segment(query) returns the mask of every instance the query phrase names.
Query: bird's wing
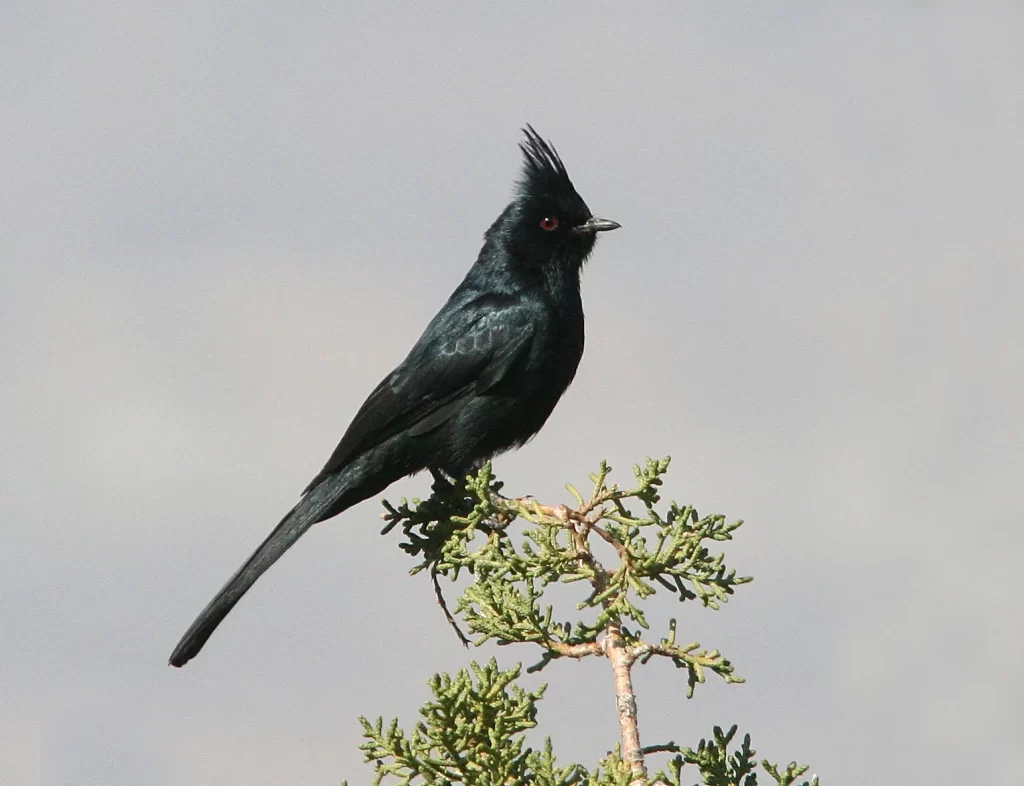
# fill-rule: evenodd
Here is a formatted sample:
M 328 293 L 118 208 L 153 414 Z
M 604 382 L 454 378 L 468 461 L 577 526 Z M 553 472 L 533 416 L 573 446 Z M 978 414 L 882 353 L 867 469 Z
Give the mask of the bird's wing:
M 424 434 L 443 424 L 475 397 L 481 395 L 498 383 L 524 354 L 533 340 L 533 328 L 529 313 L 516 303 L 497 296 L 483 296 L 474 300 L 443 322 L 432 323 L 405 361 L 386 377 L 370 395 L 358 412 L 329 460 L 308 488 L 316 485 L 322 478 L 343 468 L 352 458 L 403 431 L 412 436 Z

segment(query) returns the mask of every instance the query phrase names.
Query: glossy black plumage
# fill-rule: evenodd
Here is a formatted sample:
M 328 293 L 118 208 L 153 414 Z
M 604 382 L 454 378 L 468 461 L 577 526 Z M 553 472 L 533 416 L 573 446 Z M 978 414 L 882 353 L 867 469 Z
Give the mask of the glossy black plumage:
M 498 453 L 523 444 L 537 433 L 574 377 L 584 346 L 584 320 L 579 288 L 580 269 L 593 248 L 596 232 L 617 228 L 617 223 L 595 218 L 573 186 L 557 153 L 527 126 L 523 170 L 512 201 L 485 234 L 484 244 L 474 265 L 406 357 L 369 395 L 323 469 L 307 487 L 302 498 L 199 615 L 172 653 L 169 663 L 181 667 L 197 654 L 218 625 L 252 584 L 310 527 L 379 492 L 400 478 L 429 467 L 459 478 Z

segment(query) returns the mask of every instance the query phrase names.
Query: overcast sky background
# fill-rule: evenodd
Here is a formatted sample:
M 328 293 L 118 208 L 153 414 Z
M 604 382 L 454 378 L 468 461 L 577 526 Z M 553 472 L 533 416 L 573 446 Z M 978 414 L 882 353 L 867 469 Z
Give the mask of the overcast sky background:
M 400 360 L 477 255 L 481 234 L 507 202 L 519 165 L 519 128 L 528 121 L 554 142 L 590 208 L 624 226 L 601 239 L 583 277 L 589 344 L 574 384 L 537 440 L 496 462 L 509 490 L 557 502 L 605 457 L 624 481 L 644 455 L 674 455 L 665 496 L 748 521 L 727 551 L 731 564 L 757 579 L 718 614 L 660 603 L 665 615 L 681 612 L 682 637 L 724 650 L 749 682 L 735 687 L 711 680 L 687 703 L 683 676 L 664 663 L 639 670 L 637 685 L 643 741 L 693 744 L 715 724 L 739 723 L 765 757 L 809 762 L 826 784 L 1020 784 L 1024 770 L 1024 592 L 1021 588 L 1024 281 L 1024 6 L 1016 2 L 801 2 L 425 4 L 321 3 L 55 3 L 7 0 L 0 9 L 0 417 L 0 538 L 0 783 L 58 786 L 363 783 L 372 776 L 359 751 L 359 714 L 415 720 L 430 674 L 497 653 L 504 665 L 536 658 L 532 649 L 464 652 L 447 628 L 425 577 L 410 578 L 396 537 L 381 538 L 375 500 L 315 529 L 255 587 L 188 668 L 169 669 L 166 656 L 197 612 L 273 526 L 327 457 L 365 395 Z M 539 716 L 562 759 L 593 764 L 618 738 L 607 664 L 558 662 L 541 675 L 552 684 Z M 397 483 L 390 498 L 423 492 L 425 480 Z

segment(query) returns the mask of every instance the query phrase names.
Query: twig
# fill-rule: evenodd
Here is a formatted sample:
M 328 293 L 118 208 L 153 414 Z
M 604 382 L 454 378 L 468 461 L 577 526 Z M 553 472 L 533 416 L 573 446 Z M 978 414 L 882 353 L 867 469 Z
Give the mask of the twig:
M 606 635 L 603 643 L 605 653 L 612 665 L 616 694 L 616 704 L 620 726 L 622 746 L 622 759 L 629 764 L 633 774 L 633 784 L 641 784 L 646 782 L 646 772 L 643 750 L 640 743 L 638 728 L 636 700 L 631 681 L 631 669 L 636 657 L 624 641 L 620 624 L 612 623 L 606 627 Z
M 601 643 L 595 642 L 587 642 L 576 644 L 568 644 L 553 640 L 545 640 L 541 645 L 562 656 L 577 659 L 593 655 L 599 655 L 604 654 Z
M 431 565 L 431 577 L 437 600 L 448 622 L 456 633 L 460 641 L 467 649 L 471 643 L 468 639 L 462 632 L 448 607 L 439 584 L 436 563 Z
M 632 565 L 632 560 L 630 554 L 623 543 L 612 535 L 606 530 L 596 524 L 591 524 L 590 528 L 609 544 L 613 546 L 621 559 L 626 563 Z

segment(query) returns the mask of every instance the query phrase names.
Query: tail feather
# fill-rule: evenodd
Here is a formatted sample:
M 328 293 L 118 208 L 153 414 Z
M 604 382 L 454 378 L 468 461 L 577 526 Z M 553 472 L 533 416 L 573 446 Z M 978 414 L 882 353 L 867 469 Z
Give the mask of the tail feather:
M 197 655 L 211 635 L 234 606 L 264 572 L 268 569 L 314 524 L 339 512 L 335 507 L 345 488 L 339 488 L 340 478 L 336 476 L 312 488 L 283 519 L 258 548 L 229 580 L 194 621 L 173 651 L 169 660 L 170 666 L 181 667 Z

